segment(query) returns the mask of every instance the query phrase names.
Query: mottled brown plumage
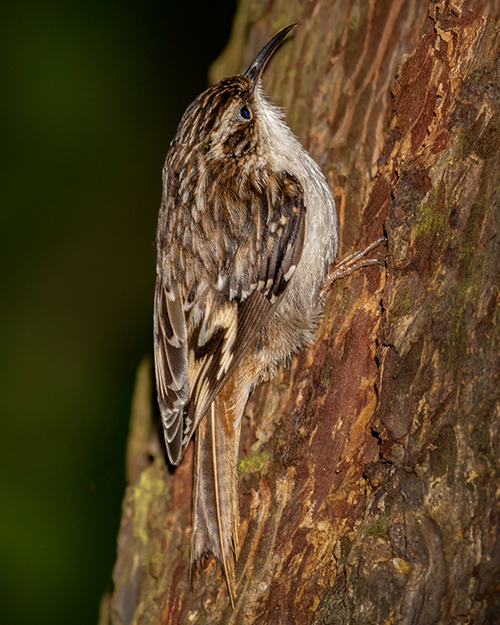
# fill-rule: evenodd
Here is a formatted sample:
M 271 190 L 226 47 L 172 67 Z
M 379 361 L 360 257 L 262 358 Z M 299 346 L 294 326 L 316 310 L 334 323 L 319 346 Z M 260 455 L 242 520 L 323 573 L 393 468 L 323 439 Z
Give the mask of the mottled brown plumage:
M 238 549 L 238 515 L 236 469 L 240 422 L 249 393 L 257 382 L 271 374 L 278 363 L 309 342 L 321 311 L 318 293 L 337 252 L 337 224 L 334 200 L 323 174 L 282 120 L 281 112 L 263 97 L 259 78 L 270 56 L 292 27 L 285 28 L 269 42 L 243 75 L 226 78 L 200 95 L 185 112 L 166 159 L 163 181 L 164 189 L 157 234 L 158 263 L 155 303 L 155 353 L 158 396 L 169 460 L 178 465 L 190 440 L 196 431 L 196 444 L 192 557 L 198 564 L 204 555 L 212 552 L 223 565 L 232 603 L 234 599 L 234 564 Z

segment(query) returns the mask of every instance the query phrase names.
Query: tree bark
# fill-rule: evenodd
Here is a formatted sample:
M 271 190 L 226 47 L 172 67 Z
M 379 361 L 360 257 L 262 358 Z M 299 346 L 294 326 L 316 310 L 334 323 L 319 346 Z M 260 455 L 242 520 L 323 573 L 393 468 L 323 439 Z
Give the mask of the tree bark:
M 388 238 L 387 271 L 374 265 L 334 284 L 314 344 L 293 359 L 290 367 L 252 394 L 243 428 L 239 469 L 240 538 L 235 611 L 231 609 L 224 578 L 212 559 L 190 585 L 192 450 L 175 471 L 167 469 L 150 409 L 151 377 L 147 363 L 139 371 L 127 460 L 128 488 L 124 499 L 113 595 L 103 602 L 102 621 L 120 624 L 235 623 L 289 624 L 398 623 L 415 625 L 500 623 L 500 306 L 500 26 L 483 13 L 498 14 L 498 1 L 471 8 L 464 2 L 409 0 L 330 0 L 302 2 L 291 10 L 290 3 L 242 0 L 230 44 L 213 69 L 213 79 L 239 71 L 278 28 L 296 20 L 300 26 L 273 59 L 263 79 L 267 94 L 286 109 L 287 121 L 322 168 L 336 195 L 340 224 L 341 256 L 385 234 Z

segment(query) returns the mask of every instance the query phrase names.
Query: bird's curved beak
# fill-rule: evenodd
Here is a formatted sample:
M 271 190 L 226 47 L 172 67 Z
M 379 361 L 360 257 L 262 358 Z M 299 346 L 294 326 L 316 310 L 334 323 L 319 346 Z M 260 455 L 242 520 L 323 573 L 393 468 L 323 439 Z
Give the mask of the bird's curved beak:
M 284 28 L 280 31 L 265 45 L 252 62 L 243 75 L 251 80 L 255 88 L 258 83 L 262 73 L 272 55 L 290 31 L 295 28 L 296 24 L 292 24 Z

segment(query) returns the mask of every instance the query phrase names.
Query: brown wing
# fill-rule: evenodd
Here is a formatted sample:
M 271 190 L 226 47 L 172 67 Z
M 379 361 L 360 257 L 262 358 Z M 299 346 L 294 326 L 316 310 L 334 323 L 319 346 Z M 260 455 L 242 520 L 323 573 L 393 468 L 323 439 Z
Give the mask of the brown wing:
M 158 396 L 169 460 L 174 464 L 178 464 L 195 429 L 216 396 L 231 376 L 251 344 L 275 311 L 301 257 L 305 231 L 305 208 L 303 190 L 298 180 L 285 172 L 272 177 L 252 217 L 255 222 L 248 237 L 241 231 L 230 262 L 222 269 L 218 287 L 206 296 L 202 315 L 193 313 L 193 302 L 171 287 L 168 291 L 161 276 L 157 277 L 155 304 L 155 359 Z

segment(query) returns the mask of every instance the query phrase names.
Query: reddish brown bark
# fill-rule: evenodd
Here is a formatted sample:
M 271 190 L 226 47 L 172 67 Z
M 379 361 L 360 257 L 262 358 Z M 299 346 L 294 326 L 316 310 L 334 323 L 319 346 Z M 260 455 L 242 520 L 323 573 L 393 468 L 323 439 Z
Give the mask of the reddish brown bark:
M 298 20 L 294 40 L 284 44 L 263 79 L 271 99 L 285 107 L 289 124 L 321 166 L 337 195 L 343 254 L 386 233 L 388 238 L 387 272 L 372 266 L 333 286 L 315 344 L 300 354 L 271 382 L 257 389 L 249 404 L 243 432 L 240 468 L 241 555 L 237 566 L 237 609 L 231 610 L 223 576 L 213 562 L 189 585 L 189 559 L 192 459 L 189 453 L 174 474 L 167 470 L 146 409 L 149 398 L 147 370 L 141 370 L 137 392 L 144 394 L 132 423 L 128 460 L 128 489 L 125 497 L 108 623 L 410 623 L 419 625 L 500 622 L 499 462 L 500 458 L 500 292 L 500 27 L 464 3 L 387 0 L 305 2 L 292 11 L 290 5 L 260 1 L 240 5 L 230 46 L 213 71 L 216 75 L 236 72 L 279 26 Z M 498 2 L 489 2 L 487 9 L 498 13 Z

